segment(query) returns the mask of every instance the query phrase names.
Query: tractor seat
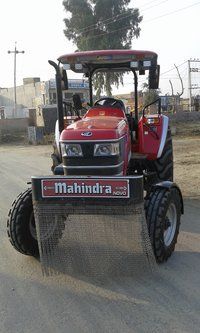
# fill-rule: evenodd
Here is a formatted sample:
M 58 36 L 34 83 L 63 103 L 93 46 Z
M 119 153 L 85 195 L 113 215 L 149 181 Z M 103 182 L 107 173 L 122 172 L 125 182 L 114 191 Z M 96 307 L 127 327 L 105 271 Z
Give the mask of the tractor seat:
M 116 109 L 121 109 L 124 113 L 126 112 L 124 104 L 122 100 L 113 98 L 114 97 L 103 97 L 101 98 L 94 103 L 94 106 L 109 107 L 118 108 Z
M 107 106 L 121 109 L 125 112 L 126 111 L 125 108 L 124 103 L 120 100 L 116 100 L 114 104 L 113 102 L 113 104 L 106 100 L 103 104 L 103 106 Z

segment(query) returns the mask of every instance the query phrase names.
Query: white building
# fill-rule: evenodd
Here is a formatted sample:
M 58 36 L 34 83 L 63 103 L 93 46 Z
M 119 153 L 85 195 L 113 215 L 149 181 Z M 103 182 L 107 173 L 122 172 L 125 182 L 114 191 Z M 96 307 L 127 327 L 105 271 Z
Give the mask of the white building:
M 46 105 L 56 105 L 56 86 L 55 79 L 51 79 L 45 82 L 40 80 L 40 78 L 23 78 L 23 85 L 16 87 L 17 102 L 17 106 L 15 114 L 13 114 L 14 106 L 14 88 L 0 88 L 0 108 L 4 110 L 5 118 L 23 118 L 28 116 L 28 109 Z M 87 81 L 83 80 L 69 79 L 69 90 L 63 92 L 63 97 L 69 101 L 74 93 L 78 93 L 82 99 L 87 100 L 89 99 L 89 86 Z

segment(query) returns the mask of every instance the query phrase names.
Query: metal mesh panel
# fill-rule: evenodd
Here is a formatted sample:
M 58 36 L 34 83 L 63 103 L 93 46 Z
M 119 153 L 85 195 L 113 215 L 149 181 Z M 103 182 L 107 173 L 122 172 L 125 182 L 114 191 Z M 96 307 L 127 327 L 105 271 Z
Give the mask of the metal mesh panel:
M 108 275 L 132 275 L 135 270 L 152 270 L 155 266 L 155 262 L 149 238 L 144 215 L 143 203 L 135 205 L 125 206 L 86 206 L 74 207 L 66 204 L 54 203 L 56 204 L 34 202 L 34 210 L 41 263 L 44 275 L 61 273 L 74 274 L 81 274 L 93 276 Z

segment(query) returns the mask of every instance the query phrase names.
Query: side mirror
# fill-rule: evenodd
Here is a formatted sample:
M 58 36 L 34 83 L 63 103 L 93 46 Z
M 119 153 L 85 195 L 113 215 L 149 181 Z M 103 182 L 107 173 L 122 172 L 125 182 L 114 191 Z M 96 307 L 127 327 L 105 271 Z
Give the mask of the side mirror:
M 62 90 L 68 90 L 68 81 L 67 74 L 66 69 L 65 71 L 62 67 L 61 70 L 61 82 Z
M 149 70 L 149 89 L 158 89 L 159 87 L 159 79 L 160 69 L 160 65 L 155 66 L 157 67 L 151 68 Z
M 81 99 L 79 94 L 74 94 L 72 97 L 75 110 L 79 111 L 80 110 L 82 109 L 82 104 Z

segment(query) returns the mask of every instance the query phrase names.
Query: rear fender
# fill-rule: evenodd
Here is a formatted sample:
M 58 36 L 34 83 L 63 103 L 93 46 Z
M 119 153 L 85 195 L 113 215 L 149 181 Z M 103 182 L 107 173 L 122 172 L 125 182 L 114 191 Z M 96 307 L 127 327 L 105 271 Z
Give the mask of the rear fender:
M 139 153 L 147 156 L 147 159 L 151 160 L 155 160 L 161 157 L 165 144 L 166 140 L 169 122 L 169 118 L 167 116 L 161 115 L 153 116 L 155 115 L 150 115 L 142 117 L 141 118 L 138 125 L 138 133 L 139 149 Z M 148 119 L 152 119 L 152 121 L 157 118 L 158 122 L 148 124 Z
M 59 141 L 60 137 L 59 128 L 58 120 L 57 119 L 55 126 L 55 141 L 58 152 L 60 153 L 60 148 Z
M 162 188 L 166 189 L 170 191 L 172 188 L 176 188 L 179 194 L 181 202 L 181 213 L 184 214 L 184 208 L 183 197 L 181 191 L 179 187 L 176 183 L 169 181 L 164 181 L 160 182 L 156 184 L 152 185 L 151 190 L 156 190 L 160 188 Z
M 162 115 L 163 121 L 162 128 L 162 132 L 161 137 L 160 144 L 157 156 L 157 158 L 160 158 L 162 154 L 165 144 L 167 136 L 168 129 L 169 123 L 169 118 L 166 116 Z

